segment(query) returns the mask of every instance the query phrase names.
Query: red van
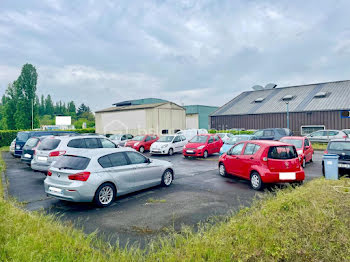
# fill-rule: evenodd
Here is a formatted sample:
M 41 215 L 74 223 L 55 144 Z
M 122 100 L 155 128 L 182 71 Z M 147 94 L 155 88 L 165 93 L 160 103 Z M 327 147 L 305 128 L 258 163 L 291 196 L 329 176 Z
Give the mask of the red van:
M 246 141 L 237 144 L 226 153 L 221 156 L 219 160 L 219 173 L 221 176 L 232 175 L 238 176 L 245 179 L 250 180 L 252 188 L 256 190 L 262 189 L 265 183 L 297 183 L 301 184 L 305 178 L 305 174 L 300 162 L 295 146 L 291 145 L 291 144 L 275 141 L 252 140 L 254 141 Z
M 159 139 L 160 138 L 156 135 L 139 135 L 141 136 L 136 136 L 134 137 L 130 140 L 126 142 L 125 147 L 131 147 L 140 152 L 141 153 L 142 153 L 147 150 L 148 152 L 150 149 L 151 145 Z
M 214 134 L 203 134 L 201 135 L 197 135 L 190 140 L 184 147 L 183 150 L 183 154 L 185 158 L 192 156 L 193 157 L 200 157 L 207 158 L 209 154 L 210 155 L 215 153 L 219 153 L 221 148 L 223 144 L 223 142 L 219 136 Z

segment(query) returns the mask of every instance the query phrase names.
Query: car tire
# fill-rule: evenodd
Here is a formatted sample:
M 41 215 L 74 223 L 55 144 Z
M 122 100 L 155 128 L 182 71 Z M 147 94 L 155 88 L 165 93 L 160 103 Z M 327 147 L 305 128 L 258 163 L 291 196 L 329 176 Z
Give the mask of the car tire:
M 313 154 L 309 162 L 312 163 L 313 161 Z
M 220 163 L 219 166 L 219 172 L 220 176 L 224 177 L 228 176 L 227 175 L 226 169 L 223 163 Z
M 174 151 L 171 147 L 168 151 L 168 155 L 171 156 L 174 154 Z
M 302 164 L 302 167 L 305 168 L 306 166 L 306 161 L 304 157 Z
M 207 158 L 208 156 L 208 151 L 206 149 L 203 154 L 203 158 Z
M 261 177 L 258 172 L 254 171 L 253 173 L 252 171 L 250 178 L 251 186 L 253 189 L 258 191 L 263 189 L 263 183 L 261 179 Z
M 106 207 L 112 204 L 116 196 L 116 191 L 115 186 L 111 183 L 105 183 L 101 185 L 100 185 L 95 194 L 94 199 L 95 204 L 100 207 Z
M 184 158 L 187 159 L 190 157 L 185 155 L 184 154 Z
M 162 176 L 161 185 L 165 187 L 169 187 L 172 183 L 174 177 L 173 176 L 173 171 L 170 169 L 166 169 L 168 170 L 165 170 Z
M 141 153 L 144 153 L 145 149 L 142 145 L 139 149 L 140 154 Z
M 296 182 L 292 182 L 291 185 L 297 187 L 295 186 L 299 186 L 303 185 L 303 181 L 294 181 Z
M 325 178 L 325 171 L 324 162 L 322 162 L 322 174 Z

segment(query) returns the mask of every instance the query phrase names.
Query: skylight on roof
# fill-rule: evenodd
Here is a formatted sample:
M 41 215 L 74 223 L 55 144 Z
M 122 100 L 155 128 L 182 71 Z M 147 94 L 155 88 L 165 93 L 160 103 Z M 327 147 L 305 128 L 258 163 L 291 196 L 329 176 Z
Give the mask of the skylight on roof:
M 293 99 L 295 97 L 292 95 L 286 95 L 281 99 L 284 101 L 288 101 Z
M 323 98 L 327 96 L 327 92 L 319 92 L 315 94 L 314 97 L 315 98 Z
M 255 103 L 259 103 L 263 101 L 265 99 L 261 97 L 254 100 Z

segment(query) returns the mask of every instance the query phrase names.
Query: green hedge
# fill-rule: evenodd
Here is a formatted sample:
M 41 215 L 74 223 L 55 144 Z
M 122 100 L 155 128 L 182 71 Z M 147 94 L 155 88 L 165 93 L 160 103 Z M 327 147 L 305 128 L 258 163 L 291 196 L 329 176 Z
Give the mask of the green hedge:
M 23 131 L 32 131 L 30 130 L 0 130 L 0 147 L 5 146 L 9 146 L 13 140 L 14 139 L 16 138 L 18 132 Z M 88 129 L 84 129 L 66 130 L 63 131 L 74 131 L 78 133 L 95 133 L 95 129 L 93 128 L 86 128 Z
M 234 135 L 249 134 L 253 134 L 254 132 L 255 131 L 251 131 L 243 130 L 245 131 L 229 130 L 211 130 L 213 129 L 209 130 L 208 132 L 213 134 L 218 133 L 230 133 Z

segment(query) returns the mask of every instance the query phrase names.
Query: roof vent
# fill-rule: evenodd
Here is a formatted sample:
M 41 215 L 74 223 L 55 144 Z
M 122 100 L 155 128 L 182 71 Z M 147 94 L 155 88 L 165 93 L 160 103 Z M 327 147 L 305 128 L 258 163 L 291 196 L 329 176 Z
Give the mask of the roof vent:
M 251 88 L 255 91 L 263 90 L 265 89 L 261 86 L 259 85 L 255 85 Z
M 264 99 L 265 98 L 260 98 L 262 97 L 255 99 L 254 102 L 257 103 L 261 103 Z
M 284 101 L 289 101 L 293 99 L 295 97 L 292 95 L 286 95 L 281 99 Z
M 273 83 L 270 83 L 266 85 L 265 88 L 266 89 L 273 89 L 277 87 L 277 85 Z
M 315 94 L 314 97 L 315 98 L 325 98 L 327 96 L 327 92 L 319 92 Z

